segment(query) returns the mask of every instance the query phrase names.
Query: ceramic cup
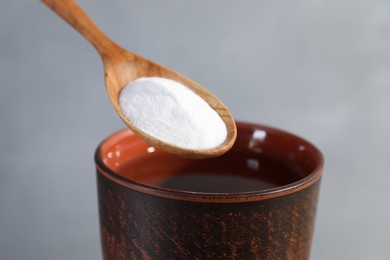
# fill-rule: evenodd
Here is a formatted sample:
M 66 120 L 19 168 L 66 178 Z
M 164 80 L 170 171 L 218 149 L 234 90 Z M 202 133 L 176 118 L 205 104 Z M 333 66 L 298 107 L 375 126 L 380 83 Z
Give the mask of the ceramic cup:
M 274 259 L 309 259 L 321 177 L 323 170 L 323 158 L 319 150 L 307 141 L 290 133 L 262 125 L 237 122 L 238 133 L 237 140 L 231 151 L 216 159 L 198 160 L 184 159 L 159 151 L 142 141 L 127 128 L 110 136 L 99 145 L 95 155 L 97 173 L 98 195 L 102 249 L 104 259 Z M 218 179 L 203 180 L 196 184 L 190 181 L 190 188 L 180 188 L 165 186 L 164 182 L 179 175 L 187 169 L 195 169 L 195 174 L 201 175 L 209 170 L 222 176 L 225 171 L 230 177 L 249 178 L 250 186 L 242 188 L 240 180 L 233 181 L 225 188 Z M 270 158 L 279 165 L 285 165 L 298 174 L 292 179 L 285 176 L 288 171 L 278 170 L 277 174 L 268 174 L 269 186 L 253 182 L 267 165 L 264 158 Z

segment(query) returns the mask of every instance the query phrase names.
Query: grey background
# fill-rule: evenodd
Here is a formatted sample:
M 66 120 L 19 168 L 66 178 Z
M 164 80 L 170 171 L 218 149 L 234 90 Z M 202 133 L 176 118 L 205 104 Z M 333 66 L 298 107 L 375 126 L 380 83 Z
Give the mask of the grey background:
M 101 28 L 113 39 L 126 48 L 176 70 L 202 84 L 223 100 L 237 119 L 262 123 L 285 129 L 305 137 L 320 147 L 326 158 L 326 172 L 324 176 L 312 250 L 312 259 L 390 259 L 389 152 L 390 138 L 390 2 L 386 0 L 318 0 L 234 1 L 210 0 L 187 1 L 115 0 L 80 0 L 80 3 Z M 38 1 L 0 1 L 0 259 L 100 259 L 100 247 L 93 157 L 94 149 L 103 138 L 124 126 L 112 108 L 105 93 L 101 61 L 93 48 L 78 34 Z

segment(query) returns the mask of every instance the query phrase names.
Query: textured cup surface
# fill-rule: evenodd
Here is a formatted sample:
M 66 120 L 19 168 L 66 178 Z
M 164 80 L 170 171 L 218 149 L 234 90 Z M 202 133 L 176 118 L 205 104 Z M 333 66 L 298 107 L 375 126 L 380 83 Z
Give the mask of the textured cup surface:
M 215 192 L 198 192 L 165 188 L 142 181 L 145 175 L 155 175 L 170 176 L 189 164 L 197 164 L 206 162 L 180 158 L 154 149 L 126 129 L 112 135 L 102 142 L 96 151 L 95 158 L 96 163 L 102 249 L 104 259 L 308 259 L 310 251 L 321 176 L 323 169 L 323 158 L 318 149 L 303 139 L 289 133 L 265 126 L 247 123 L 237 123 L 238 133 L 237 140 L 231 151 L 209 163 L 217 162 L 224 167 L 224 162 L 231 167 L 229 156 L 242 156 L 265 155 L 294 166 L 303 175 L 298 180 L 278 187 L 240 192 L 225 193 Z M 244 164 L 236 167 L 238 173 L 249 165 Z M 121 171 L 124 165 L 129 168 L 125 176 Z

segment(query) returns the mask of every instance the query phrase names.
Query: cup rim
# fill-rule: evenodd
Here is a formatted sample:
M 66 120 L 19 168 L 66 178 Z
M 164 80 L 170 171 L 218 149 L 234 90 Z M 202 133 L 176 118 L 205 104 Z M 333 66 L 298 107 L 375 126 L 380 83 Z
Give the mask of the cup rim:
M 314 156 L 318 159 L 318 164 L 312 172 L 303 178 L 289 184 L 273 188 L 265 189 L 254 191 L 227 193 L 220 193 L 200 192 L 172 189 L 152 185 L 128 179 L 118 174 L 104 163 L 101 151 L 102 146 L 111 139 L 123 135 L 127 135 L 131 130 L 125 128 L 118 131 L 105 138 L 98 146 L 94 154 L 95 165 L 99 173 L 117 184 L 136 191 L 154 196 L 177 200 L 201 202 L 221 203 L 244 202 L 258 201 L 285 196 L 289 194 L 298 192 L 312 185 L 320 179 L 324 170 L 324 157 L 317 147 L 310 142 L 296 135 L 280 129 L 261 124 L 238 121 L 236 123 L 238 128 L 243 127 L 256 127 L 267 131 L 271 131 L 297 139 L 303 142 L 306 146 L 310 146 L 315 154 Z

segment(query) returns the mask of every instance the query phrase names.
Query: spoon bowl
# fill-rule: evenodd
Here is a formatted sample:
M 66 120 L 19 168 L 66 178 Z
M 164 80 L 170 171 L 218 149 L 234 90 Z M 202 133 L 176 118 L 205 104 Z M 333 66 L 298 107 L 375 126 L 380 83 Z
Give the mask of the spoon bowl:
M 125 124 L 136 134 L 148 143 L 164 151 L 176 154 L 183 157 L 198 159 L 215 157 L 221 155 L 229 150 L 232 146 L 236 138 L 236 125 L 230 113 L 224 104 L 215 96 L 206 89 L 200 85 L 186 77 L 166 67 L 158 64 L 124 49 L 106 36 L 93 22 L 88 16 L 74 0 L 41 0 L 44 3 L 60 16 L 91 43 L 95 48 L 99 54 L 103 62 L 105 83 L 107 93 L 116 111 Z M 227 137 L 223 143 L 210 149 L 192 149 L 184 148 L 162 141 L 148 134 L 134 125 L 125 117 L 119 105 L 119 95 L 123 87 L 127 84 L 141 77 L 160 77 L 170 79 L 179 82 L 191 90 L 207 102 L 211 108 L 215 110 L 221 118 L 225 124 L 227 129 Z

